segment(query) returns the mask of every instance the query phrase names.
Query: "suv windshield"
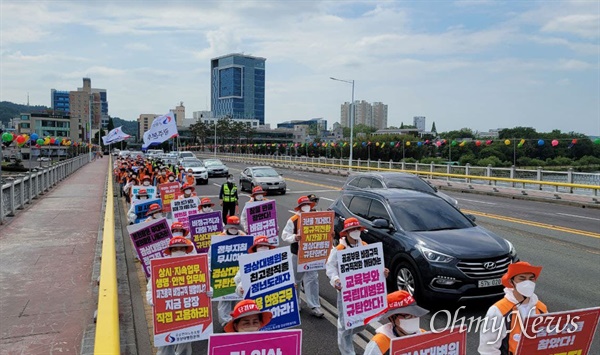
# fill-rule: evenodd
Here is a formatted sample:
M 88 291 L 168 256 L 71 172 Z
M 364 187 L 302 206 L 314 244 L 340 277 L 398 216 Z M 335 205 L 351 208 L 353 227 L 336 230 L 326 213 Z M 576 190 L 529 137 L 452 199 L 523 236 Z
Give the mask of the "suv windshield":
M 219 160 L 205 160 L 205 164 L 206 166 L 215 165 L 223 165 L 223 163 Z
M 203 164 L 201 162 L 197 161 L 185 161 L 184 164 L 184 168 L 193 167 L 203 167 Z
M 410 199 L 408 200 L 398 200 L 390 202 L 390 207 L 401 226 L 406 231 L 433 231 L 440 230 L 461 229 L 473 227 L 472 223 L 458 211 L 446 203 L 436 203 L 435 199 L 419 200 Z
M 435 190 L 428 184 L 419 177 L 413 177 L 409 178 L 394 178 L 386 181 L 388 188 L 397 188 L 413 190 L 420 191 L 428 193 L 435 193 Z
M 195 157 L 193 153 L 189 153 L 188 151 L 187 153 L 183 152 L 185 153 L 180 153 L 179 156 L 181 158 L 186 158 L 191 157 L 191 158 Z
M 253 169 L 253 173 L 254 177 L 278 177 L 279 175 L 276 171 L 270 168 L 263 168 L 259 169 Z

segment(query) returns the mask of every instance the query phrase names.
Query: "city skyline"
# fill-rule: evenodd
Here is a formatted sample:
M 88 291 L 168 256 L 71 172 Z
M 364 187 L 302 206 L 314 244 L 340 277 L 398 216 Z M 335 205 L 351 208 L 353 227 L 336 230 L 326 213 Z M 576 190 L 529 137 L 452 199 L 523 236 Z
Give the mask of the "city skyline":
M 418 2 L 414 1 L 292 2 L 236 2 L 236 6 L 220 2 L 101 2 L 47 1 L 25 2 L 4 0 L 0 2 L 1 32 L 0 92 L 3 100 L 24 104 L 29 93 L 31 103 L 49 106 L 49 89 L 65 90 L 78 86 L 82 77 L 91 77 L 95 85 L 110 91 L 110 114 L 130 121 L 147 112 L 165 113 L 179 102 L 184 100 L 188 112 L 210 109 L 210 59 L 232 53 L 241 53 L 266 58 L 269 63 L 265 86 L 265 122 L 273 126 L 284 121 L 323 117 L 333 123 L 340 119 L 340 103 L 350 101 L 351 86 L 328 79 L 333 77 L 355 81 L 356 100 L 387 103 L 389 127 L 411 122 L 414 116 L 426 116 L 429 123 L 435 121 L 439 132 L 468 128 L 483 131 L 496 127 L 530 126 L 545 132 L 556 129 L 600 136 L 599 33 L 600 3 L 589 1 L 539 1 L 523 2 L 489 1 Z

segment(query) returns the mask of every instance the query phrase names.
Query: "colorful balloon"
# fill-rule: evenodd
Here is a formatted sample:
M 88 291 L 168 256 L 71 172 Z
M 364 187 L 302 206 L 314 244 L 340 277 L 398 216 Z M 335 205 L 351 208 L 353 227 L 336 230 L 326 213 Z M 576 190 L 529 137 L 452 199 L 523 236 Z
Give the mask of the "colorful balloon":
M 455 146 L 459 143 L 455 140 L 454 140 L 451 142 L 451 146 Z
M 494 142 L 491 140 L 487 140 L 486 142 L 486 146 L 487 144 L 488 146 L 492 144 Z
M 411 142 L 409 141 L 407 141 L 406 144 L 406 146 L 411 146 Z
M 504 144 L 508 146 L 509 145 L 511 144 L 511 141 L 508 139 L 507 138 L 504 142 Z
M 22 135 L 18 136 L 16 140 L 18 144 L 23 144 L 26 140 L 27 139 L 23 136 Z
M 573 144 L 577 144 L 577 139 L 573 139 L 571 143 Z
M 540 139 L 539 141 L 538 139 L 538 143 L 537 141 L 538 146 L 543 146 L 545 144 L 544 140 Z
M 477 140 L 475 143 L 475 144 L 477 147 L 481 146 L 481 141 Z
M 420 141 L 418 143 L 417 141 L 417 146 L 420 147 L 424 144 Z
M 36 142 L 38 146 L 39 144 L 40 146 L 44 144 L 44 140 L 40 138 L 38 138 Z
M 30 139 L 33 141 L 37 141 L 39 137 L 38 136 L 36 133 L 32 133 L 34 134 L 31 134 Z
M 558 146 L 559 142 L 559 141 L 555 139 L 551 141 L 551 145 L 554 147 Z

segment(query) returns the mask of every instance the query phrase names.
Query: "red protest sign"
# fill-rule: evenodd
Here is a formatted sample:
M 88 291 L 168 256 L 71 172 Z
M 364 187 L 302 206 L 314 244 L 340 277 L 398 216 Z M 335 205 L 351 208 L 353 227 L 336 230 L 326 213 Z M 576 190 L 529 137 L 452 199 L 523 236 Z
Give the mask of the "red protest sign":
M 456 327 L 439 332 L 429 332 L 396 338 L 391 341 L 391 346 L 390 355 L 403 355 L 426 354 L 466 355 L 466 331 L 462 331 Z
M 207 339 L 212 332 L 212 310 L 211 301 L 206 293 L 209 289 L 208 258 L 206 254 L 199 254 L 180 257 L 169 257 L 151 260 L 151 268 L 153 304 L 154 346 L 161 346 Z
M 180 193 L 180 184 L 177 182 L 170 182 L 168 183 L 159 184 L 158 187 L 160 195 L 161 201 L 162 199 L 163 212 L 171 212 L 171 201 L 177 198 Z
M 594 334 L 597 328 L 600 312 L 600 307 L 536 315 L 526 318 L 525 326 L 518 345 L 516 354 L 539 355 L 585 355 L 589 354 Z

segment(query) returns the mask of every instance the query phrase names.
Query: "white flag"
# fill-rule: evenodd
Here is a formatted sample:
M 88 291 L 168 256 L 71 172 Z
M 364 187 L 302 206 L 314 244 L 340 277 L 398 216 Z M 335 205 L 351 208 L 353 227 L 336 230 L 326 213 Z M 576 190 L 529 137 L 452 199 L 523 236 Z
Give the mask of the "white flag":
M 122 126 L 115 128 L 108 133 L 107 135 L 102 137 L 103 143 L 105 145 L 107 145 L 119 142 L 124 140 L 130 137 L 130 135 L 128 135 L 122 131 Z
M 142 149 L 147 149 L 151 144 L 156 143 L 161 143 L 177 135 L 178 133 L 177 127 L 173 112 L 169 112 L 168 114 L 161 116 L 157 117 L 154 119 L 150 128 L 143 136 L 143 142 Z

